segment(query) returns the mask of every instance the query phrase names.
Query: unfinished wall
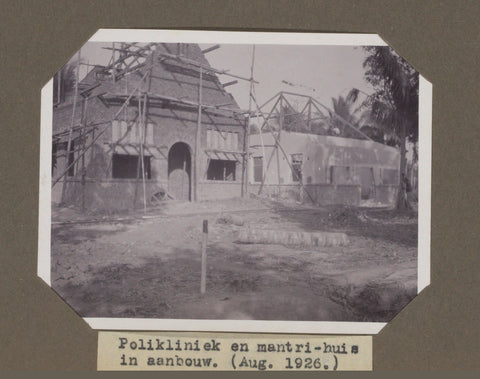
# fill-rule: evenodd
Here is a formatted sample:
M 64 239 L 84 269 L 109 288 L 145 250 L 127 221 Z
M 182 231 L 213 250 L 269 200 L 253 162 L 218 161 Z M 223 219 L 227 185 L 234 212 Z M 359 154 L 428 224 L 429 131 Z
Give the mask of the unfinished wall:
M 398 186 L 394 185 L 376 185 L 375 188 L 374 201 L 377 203 L 392 205 L 392 207 L 395 203 L 398 190 Z
M 356 185 L 345 185 L 317 184 L 305 185 L 302 194 L 302 187 L 297 184 L 274 185 L 269 184 L 262 187 L 262 195 L 275 199 L 311 203 L 313 198 L 313 203 L 320 205 L 343 205 L 356 206 L 360 205 L 360 186 Z M 259 192 L 260 184 L 254 184 L 249 186 L 249 192 L 256 195 Z
M 72 124 L 72 114 L 75 109 L 73 125 L 102 123 L 82 140 L 79 129 L 71 135 L 76 147 L 88 146 L 100 132 L 105 131 L 95 144 L 75 166 L 73 175 L 57 183 L 52 192 L 52 202 L 59 204 L 62 200 L 63 183 L 66 183 L 62 204 L 79 207 L 83 202 L 88 209 L 127 209 L 137 204 L 138 193 L 143 196 L 143 190 L 138 192 L 138 179 L 133 178 L 135 170 L 134 158 L 140 155 L 140 139 L 138 99 L 137 89 L 148 89 L 148 105 L 146 115 L 147 140 L 143 154 L 148 157 L 147 200 L 156 192 L 169 189 L 175 178 L 179 179 L 171 187 L 184 189 L 183 183 L 187 182 L 190 191 L 186 197 L 193 198 L 195 179 L 199 182 L 197 190 L 199 199 L 227 198 L 240 196 L 242 184 L 245 119 L 223 108 L 239 110 L 235 100 L 222 86 L 217 76 L 204 69 L 202 75 L 202 103 L 217 108 L 203 107 L 201 118 L 200 153 L 195 155 L 198 120 L 198 109 L 195 105 L 199 97 L 200 72 L 197 67 L 170 58 L 163 54 L 178 54 L 180 50 L 187 57 L 205 65 L 209 64 L 197 44 L 158 44 L 149 53 L 145 67 L 128 76 L 118 76 L 114 81 L 98 66 L 81 81 L 81 91 L 75 108 L 72 103 L 73 97 L 69 96 L 66 102 L 53 108 L 53 133 L 68 131 Z M 180 166 L 169 172 L 169 151 L 178 142 L 187 144 L 189 153 L 188 168 L 182 171 Z M 212 159 L 227 162 L 230 172 L 219 181 L 219 175 L 215 175 L 215 181 L 207 178 L 208 165 Z M 68 153 L 62 158 L 57 159 L 57 166 L 52 176 L 55 181 L 67 168 Z M 228 139 L 229 143 L 216 145 L 210 143 L 215 133 Z M 66 144 L 68 133 L 53 142 Z M 129 105 L 121 108 L 128 97 Z M 231 144 L 233 135 L 238 144 Z M 115 170 L 112 170 L 112 155 L 114 159 Z M 121 162 L 128 166 L 122 171 Z M 80 150 L 73 154 L 78 158 Z M 115 123 L 109 124 L 116 115 Z
M 226 182 L 208 181 L 204 181 L 199 184 L 199 200 L 205 200 L 226 199 L 240 197 L 242 189 L 241 181 L 237 180 L 236 182 Z
M 127 139 L 114 146 L 114 126 L 108 124 L 105 132 L 84 156 L 86 179 L 85 189 L 82 188 L 81 176 L 81 159 L 76 163 L 73 177 L 67 177 L 67 187 L 63 198 L 64 204 L 80 207 L 83 195 L 86 209 L 118 210 L 128 209 L 138 205 L 138 194 L 143 199 L 143 190 L 139 192 L 135 190 L 135 179 L 124 179 L 112 178 L 112 154 L 131 155 L 139 155 L 139 145 Z M 147 201 L 155 193 L 162 190 L 168 190 L 168 153 L 173 145 L 179 142 L 186 143 L 190 149 L 192 166 L 190 182 L 193 182 L 193 166 L 197 120 L 197 114 L 190 109 L 156 108 L 151 107 L 149 114 L 149 127 L 153 127 L 153 144 L 147 144 L 143 153 L 150 158 L 151 178 L 146 180 L 147 186 Z M 244 130 L 238 121 L 227 117 L 204 114 L 202 118 L 202 128 L 201 141 L 202 149 L 198 163 L 200 175 L 199 200 L 236 197 L 241 195 L 241 185 L 243 166 L 241 155 L 219 155 L 223 159 L 228 159 L 236 162 L 235 181 L 210 181 L 206 179 L 209 158 L 213 155 L 207 152 L 207 129 L 223 132 L 234 132 L 238 134 L 238 151 L 243 150 Z M 107 108 L 99 99 L 89 100 L 87 114 L 99 121 L 99 115 L 108 121 L 117 111 L 119 106 Z M 72 107 L 67 105 L 55 112 L 57 122 L 69 125 Z M 63 179 L 53 187 L 52 200 L 53 204 L 60 204 L 62 200 Z M 57 166 L 53 175 L 54 179 L 67 168 L 67 160 L 66 156 L 57 158 Z M 135 107 L 130 107 L 125 113 L 125 119 L 134 120 Z M 88 134 L 85 143 L 87 147 L 92 142 L 96 134 Z M 79 134 L 74 132 L 73 140 L 78 141 Z M 107 125 L 100 125 L 97 132 L 103 129 Z M 76 115 L 82 110 L 78 107 Z M 75 152 L 75 159 L 79 153 Z M 68 136 L 62 139 L 67 141 Z
M 67 180 L 65 199 L 66 204 L 71 204 L 77 207 L 81 207 L 83 195 L 86 209 L 93 211 L 110 212 L 143 207 L 143 189 L 141 180 L 122 179 L 122 180 L 109 179 L 99 182 L 95 182 L 90 180 L 86 181 L 84 189 L 82 189 L 82 185 L 80 181 L 76 180 Z M 151 197 L 161 188 L 161 183 L 153 182 L 147 182 L 146 187 L 147 199 L 149 205 Z
M 398 184 L 399 154 L 397 149 L 371 141 L 282 131 L 280 137 L 280 143 L 286 154 L 275 148 L 275 140 L 271 133 L 250 136 L 250 145 L 251 157 L 249 165 L 249 181 L 254 185 L 258 185 L 258 164 L 257 168 L 256 183 L 253 166 L 255 157 L 263 157 L 263 171 L 265 179 L 265 188 L 271 186 L 300 185 L 289 165 L 298 160 L 299 154 L 304 158 L 301 166 L 302 180 L 305 187 L 312 186 L 310 192 L 314 192 L 316 201 L 327 204 L 339 203 L 352 204 L 358 204 L 362 200 L 372 201 L 380 204 L 391 205 L 395 202 L 396 189 Z M 280 189 L 280 193 L 291 192 L 299 193 L 289 187 Z

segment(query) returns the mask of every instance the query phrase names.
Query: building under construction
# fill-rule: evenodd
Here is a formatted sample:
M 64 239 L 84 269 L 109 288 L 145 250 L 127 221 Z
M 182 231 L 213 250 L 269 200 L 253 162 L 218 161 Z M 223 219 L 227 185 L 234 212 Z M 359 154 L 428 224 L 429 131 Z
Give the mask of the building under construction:
M 393 206 L 396 202 L 399 184 L 400 154 L 398 149 L 372 140 L 358 128 L 344 120 L 338 123 L 343 127 L 343 134 L 349 137 L 328 134 L 325 114 L 329 109 L 312 97 L 288 92 L 280 92 L 261 108 L 269 110 L 258 133 L 249 136 L 249 155 L 250 159 L 249 182 L 249 191 L 258 195 L 264 195 L 280 199 L 286 199 L 323 205 L 345 205 L 358 206 L 364 204 Z M 302 99 L 301 110 L 297 112 L 291 102 L 298 104 Z
M 100 210 L 125 209 L 145 205 L 155 200 L 172 199 L 190 201 L 241 196 L 245 179 L 246 115 L 220 82 L 217 75 L 229 75 L 211 67 L 197 44 L 156 43 L 152 44 L 119 44 L 112 47 L 112 59 L 110 65 L 93 67 L 82 81 L 77 82 L 74 89 L 62 97 L 60 83 L 54 93 L 53 139 L 52 198 L 53 203 Z
M 195 201 L 246 196 L 250 193 L 293 197 L 297 200 L 321 204 L 360 204 L 362 199 L 393 205 L 398 192 L 399 154 L 396 149 L 375 142 L 345 120 L 340 120 L 350 134 L 350 138 L 327 136 L 284 130 L 287 117 L 292 115 L 311 132 L 315 119 L 322 118 L 327 108 L 312 97 L 292 94 L 304 98 L 306 104 L 301 111 L 296 111 L 282 91 L 260 107 L 255 96 L 252 59 L 251 77 L 245 78 L 210 66 L 204 55 L 217 46 L 203 50 L 197 44 L 155 43 L 147 44 L 123 43 L 111 46 L 112 58 L 108 65 L 93 67 L 81 81 L 77 78 L 70 91 L 63 91 L 61 71 L 54 84 L 52 195 L 52 204 L 71 205 L 85 209 L 110 211 L 144 206 L 163 200 Z M 250 109 L 242 111 L 225 88 L 242 79 L 250 83 Z M 257 119 L 260 131 L 250 135 L 250 121 Z M 219 80 L 220 75 L 231 77 L 232 81 L 222 84 Z

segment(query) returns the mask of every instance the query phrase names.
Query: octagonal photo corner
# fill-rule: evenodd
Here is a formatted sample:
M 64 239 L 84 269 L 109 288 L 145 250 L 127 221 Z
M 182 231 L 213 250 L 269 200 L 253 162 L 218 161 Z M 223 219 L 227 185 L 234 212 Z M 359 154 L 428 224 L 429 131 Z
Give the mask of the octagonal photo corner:
M 430 226 L 432 85 L 376 34 L 288 33 L 101 29 L 73 55 L 42 89 L 38 261 L 38 275 L 94 329 L 214 331 L 284 333 L 376 334 L 430 283 Z

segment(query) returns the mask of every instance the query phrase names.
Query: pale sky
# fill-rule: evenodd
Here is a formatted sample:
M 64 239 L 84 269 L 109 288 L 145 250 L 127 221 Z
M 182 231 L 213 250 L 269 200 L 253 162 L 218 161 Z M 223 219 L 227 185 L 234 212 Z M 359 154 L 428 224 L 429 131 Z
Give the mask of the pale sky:
M 355 87 L 367 93 L 372 93 L 373 89 L 364 79 L 364 71 L 362 64 L 365 58 L 365 53 L 361 47 L 342 46 L 282 45 L 256 45 L 255 53 L 254 77 L 260 83 L 255 85 L 257 99 L 260 105 L 281 90 L 311 95 L 331 109 L 331 97 L 345 96 L 349 90 Z M 252 45 L 224 44 L 218 49 L 205 54 L 212 67 L 220 69 L 228 70 L 233 74 L 249 77 L 252 57 Z M 101 48 L 112 44 L 104 43 L 87 43 L 81 50 L 82 59 L 91 64 L 107 64 L 111 56 L 111 51 Z M 225 88 L 234 96 L 241 109 L 248 109 L 249 97 L 249 82 L 239 80 L 239 83 Z M 235 80 L 230 77 L 221 75 L 219 80 L 223 83 Z M 283 84 L 282 80 L 295 84 L 295 87 Z M 199 45 L 203 49 L 212 45 Z M 85 70 L 80 76 L 85 76 Z

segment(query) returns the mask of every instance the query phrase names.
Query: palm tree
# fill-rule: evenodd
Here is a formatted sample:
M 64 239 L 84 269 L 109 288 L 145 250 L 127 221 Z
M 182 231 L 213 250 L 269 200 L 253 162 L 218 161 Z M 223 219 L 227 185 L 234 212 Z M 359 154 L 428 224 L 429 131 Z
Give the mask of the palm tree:
M 390 143 L 400 147 L 400 188 L 404 188 L 402 180 L 406 173 L 406 141 L 416 142 L 418 138 L 418 72 L 389 47 L 385 46 L 364 47 L 369 54 L 363 64 L 366 69 L 365 79 L 377 90 L 368 100 L 372 118 L 383 130 Z M 397 203 L 397 208 L 402 210 L 405 206 L 404 197 L 400 192 Z
M 337 98 L 332 98 L 332 111 L 329 111 L 329 134 L 334 135 L 340 135 L 344 137 L 358 138 L 359 134 L 354 132 L 352 126 L 359 130 L 359 123 L 361 119 L 361 114 L 359 113 L 362 107 L 362 103 L 360 106 L 356 106 L 359 91 L 356 89 L 352 89 L 346 97 L 340 96 Z

